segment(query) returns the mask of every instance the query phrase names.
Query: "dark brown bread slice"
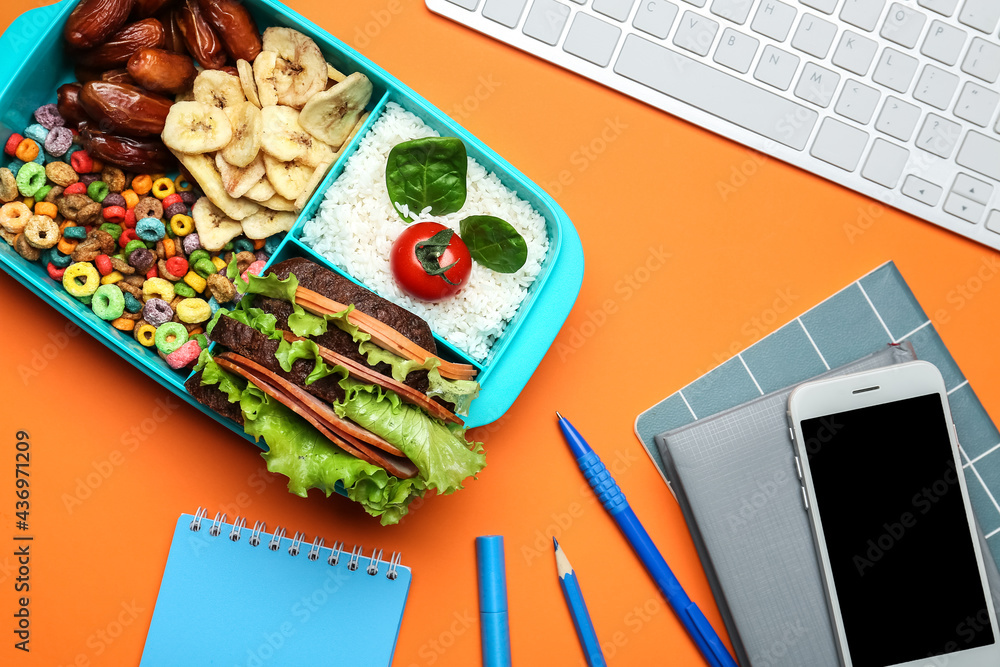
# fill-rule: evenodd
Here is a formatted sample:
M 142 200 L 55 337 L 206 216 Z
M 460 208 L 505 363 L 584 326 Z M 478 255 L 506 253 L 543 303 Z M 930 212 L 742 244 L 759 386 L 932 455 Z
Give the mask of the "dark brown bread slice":
M 339 384 L 340 376 L 335 374 L 326 377 L 307 385 L 305 380 L 314 368 L 314 363 L 303 359 L 296 360 L 293 364 L 290 372 L 284 371 L 275 356 L 279 343 L 256 330 L 230 317 L 222 316 L 217 321 L 210 336 L 211 340 L 220 344 L 240 355 L 256 362 L 275 374 L 300 386 L 315 396 L 330 403 L 343 401 L 345 394 Z
M 380 320 L 424 348 L 436 354 L 437 350 L 435 341 L 429 326 L 423 319 L 359 286 L 335 273 L 303 258 L 294 258 L 274 265 L 268 273 L 275 273 L 281 281 L 294 274 L 302 287 L 312 290 L 341 303 L 354 305 L 356 309 Z M 332 326 L 327 333 L 312 338 L 317 344 L 361 363 L 368 363 L 366 358 L 361 355 L 350 335 Z M 257 296 L 253 304 L 277 318 L 276 328 L 288 330 L 287 318 L 294 312 L 290 303 L 279 299 Z M 405 384 L 425 393 L 429 386 L 426 371 L 414 371 L 407 376 Z M 391 376 L 391 368 L 388 364 L 380 363 L 372 368 L 381 375 Z
M 185 386 L 189 394 L 196 400 L 210 409 L 243 425 L 244 421 L 239 403 L 230 403 L 226 394 L 219 389 L 217 385 L 201 385 L 202 372 L 200 371 L 193 375 L 186 381 Z

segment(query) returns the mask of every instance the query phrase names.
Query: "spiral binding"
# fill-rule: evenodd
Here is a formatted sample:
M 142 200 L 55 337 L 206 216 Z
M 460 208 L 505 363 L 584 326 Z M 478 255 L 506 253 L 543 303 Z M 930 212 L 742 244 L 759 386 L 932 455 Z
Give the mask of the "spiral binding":
M 394 551 L 388 561 L 384 560 L 383 550 L 374 548 L 365 571 L 370 576 L 378 575 L 383 564 L 388 565 L 384 575 L 390 580 L 397 580 L 402 557 L 401 552 Z M 297 530 L 292 537 L 287 538 L 285 529 L 279 526 L 267 542 L 267 549 L 276 552 L 282 548 L 282 540 L 290 540 L 286 553 L 293 557 L 300 555 L 306 534 Z M 346 555 L 344 541 L 335 541 L 326 560 L 328 566 L 339 566 L 342 555 Z M 247 518 L 236 516 L 227 535 L 229 541 L 240 542 L 242 531 L 247 525 Z M 247 540 L 250 547 L 257 547 L 261 545 L 266 526 L 264 522 L 256 521 Z M 356 545 L 350 550 L 346 568 L 350 571 L 357 571 L 360 566 L 360 559 L 364 557 L 363 547 Z M 216 513 L 207 531 L 210 536 L 215 537 L 221 535 L 227 517 L 226 513 Z M 318 561 L 326 541 L 317 536 L 312 542 L 306 555 L 308 561 Z M 207 520 L 207 510 L 199 507 L 188 527 L 193 532 L 199 532 L 202 527 L 202 522 Z

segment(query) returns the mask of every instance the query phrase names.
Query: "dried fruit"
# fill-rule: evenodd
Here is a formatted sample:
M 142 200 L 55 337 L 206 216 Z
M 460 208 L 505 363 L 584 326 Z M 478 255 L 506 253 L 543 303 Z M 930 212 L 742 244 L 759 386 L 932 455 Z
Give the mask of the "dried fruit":
M 300 157 L 309 150 L 314 140 L 298 123 L 299 112 L 290 107 L 281 105 L 274 105 L 262 108 L 263 131 L 261 148 L 264 152 L 279 161 L 290 161 Z
M 209 251 L 216 251 L 221 250 L 223 246 L 237 236 L 242 233 L 242 225 L 229 217 L 206 197 L 201 197 L 192 208 L 192 215 L 201 245 Z
M 172 103 L 170 99 L 143 90 L 135 86 L 105 82 L 91 82 L 84 85 L 80 93 L 80 101 L 87 114 L 97 123 L 100 130 L 128 136 L 140 136 L 157 135 L 161 133 Z
M 190 58 L 164 49 L 146 48 L 138 51 L 129 59 L 127 69 L 132 78 L 143 88 L 156 93 L 179 93 L 191 86 L 197 74 Z
M 342 82 L 327 90 L 314 94 L 302 109 L 299 118 L 300 125 L 313 136 L 335 148 L 341 147 L 357 123 L 372 95 L 373 87 L 369 79 L 362 73 L 353 73 Z
M 213 29 L 207 22 L 202 14 L 197 0 L 185 0 L 184 4 L 175 11 L 178 26 L 188 50 L 204 69 L 217 69 L 225 65 L 226 57 L 221 41 Z
M 198 0 L 205 20 L 210 24 L 221 39 L 226 52 L 235 60 L 243 59 L 252 62 L 262 49 L 262 41 L 260 33 L 248 10 L 238 0 Z
M 106 82 L 132 85 L 136 85 L 135 81 L 128 72 L 127 69 L 121 68 L 118 69 L 108 70 L 101 75 L 100 80 Z
M 136 51 L 142 48 L 158 48 L 163 46 L 165 42 L 165 33 L 162 25 L 156 18 L 148 18 L 126 25 L 109 37 L 107 41 L 93 49 L 80 54 L 76 58 L 78 63 L 85 67 L 104 69 L 114 68 L 123 66 Z
M 87 122 L 90 118 L 84 109 L 80 102 L 79 97 L 82 85 L 78 83 L 68 83 L 59 87 L 57 91 L 57 108 L 69 127 L 77 128 L 79 124 Z
M 240 104 L 229 107 L 225 110 L 233 129 L 233 135 L 231 141 L 219 152 L 225 161 L 234 166 L 242 168 L 254 162 L 258 157 L 261 146 L 263 130 L 263 122 L 261 110 L 249 102 L 244 101 Z M 261 161 L 261 172 L 254 181 L 263 177 L 263 165 Z
M 229 119 L 221 109 L 195 101 L 177 102 L 172 106 L 165 123 L 162 135 L 164 143 L 173 151 L 190 154 L 197 154 L 216 151 L 224 147 L 231 141 L 233 133 Z
M 278 27 L 270 27 L 263 33 L 263 50 L 274 52 L 277 56 L 273 72 L 277 89 L 278 102 L 300 110 L 312 96 L 326 88 L 328 67 L 322 52 L 313 40 L 302 33 L 290 28 Z
M 277 160 L 266 153 L 264 157 L 267 177 L 278 195 L 291 202 L 291 210 L 294 210 L 294 202 L 306 188 L 312 177 L 314 170 L 294 161 L 283 161 Z
M 189 54 L 184 39 L 177 22 L 177 12 L 172 10 L 169 11 L 165 10 L 157 16 L 163 26 L 165 35 L 165 40 L 164 49 L 181 54 Z
M 265 209 L 260 212 L 246 218 L 242 222 L 243 233 L 250 239 L 264 239 L 281 232 L 289 231 L 295 223 L 297 215 L 291 212 L 279 212 Z
M 205 155 L 193 155 L 181 153 L 176 153 L 177 157 L 183 166 L 197 182 L 207 197 L 230 218 L 237 220 L 241 220 L 259 211 L 260 207 L 255 203 L 246 199 L 235 199 L 229 196 L 225 189 L 219 172 L 212 157 Z
M 167 5 L 173 0 L 134 0 L 134 5 L 133 14 L 138 17 L 144 18 L 153 16 Z
M 64 30 L 64 38 L 70 46 L 79 49 L 89 49 L 102 43 L 125 23 L 133 4 L 133 0 L 81 0 L 68 17 Z
M 111 135 L 86 126 L 81 132 L 84 147 L 91 156 L 116 165 L 127 171 L 146 173 L 160 173 L 169 171 L 177 167 L 173 156 L 162 142 L 154 138 L 134 138 Z
M 193 84 L 194 99 L 204 104 L 222 109 L 241 104 L 246 100 L 243 91 L 238 75 L 234 75 L 218 70 L 206 70 L 199 73 Z

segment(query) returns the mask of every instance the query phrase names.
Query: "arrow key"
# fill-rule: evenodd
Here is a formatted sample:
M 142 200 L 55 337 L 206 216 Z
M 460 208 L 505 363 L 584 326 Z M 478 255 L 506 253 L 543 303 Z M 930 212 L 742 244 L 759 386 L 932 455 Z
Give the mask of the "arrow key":
M 984 205 L 988 202 L 994 187 L 990 184 L 976 179 L 964 173 L 959 173 L 953 185 L 952 191 L 976 202 Z
M 982 218 L 985 211 L 985 206 L 963 196 L 952 192 L 945 201 L 944 210 L 949 213 L 962 219 L 974 224 L 978 223 Z
M 929 206 L 937 206 L 943 191 L 941 187 L 911 174 L 906 177 L 902 189 L 903 194 L 911 198 L 921 202 Z

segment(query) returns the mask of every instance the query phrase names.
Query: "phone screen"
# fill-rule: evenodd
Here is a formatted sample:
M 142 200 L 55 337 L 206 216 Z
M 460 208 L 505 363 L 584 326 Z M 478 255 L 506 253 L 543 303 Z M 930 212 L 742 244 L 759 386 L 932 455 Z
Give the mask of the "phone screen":
M 878 667 L 993 644 L 994 638 L 968 521 L 954 461 L 941 400 L 938 394 L 932 394 L 805 420 L 801 425 L 827 548 L 852 661 L 856 667 Z

